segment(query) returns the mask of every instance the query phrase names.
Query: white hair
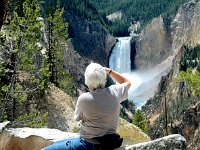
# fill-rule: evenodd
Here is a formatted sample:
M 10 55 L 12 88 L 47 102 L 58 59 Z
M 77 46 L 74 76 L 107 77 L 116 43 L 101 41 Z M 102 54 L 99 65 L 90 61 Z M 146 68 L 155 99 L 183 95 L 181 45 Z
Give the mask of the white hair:
M 85 83 L 88 87 L 90 90 L 91 91 L 92 91 L 98 88 L 104 88 L 106 83 L 106 72 L 103 67 L 99 64 L 95 63 L 92 63 L 88 65 L 85 72 Z

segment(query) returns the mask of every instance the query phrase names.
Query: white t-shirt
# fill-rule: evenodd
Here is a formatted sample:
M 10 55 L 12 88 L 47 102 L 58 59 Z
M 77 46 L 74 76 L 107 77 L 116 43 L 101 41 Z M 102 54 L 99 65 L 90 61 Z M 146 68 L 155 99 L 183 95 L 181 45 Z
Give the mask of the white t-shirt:
M 74 116 L 76 121 L 82 120 L 80 133 L 80 137 L 85 138 L 83 139 L 88 140 L 91 142 L 91 138 L 102 136 L 106 134 L 116 133 L 116 131 L 118 123 L 120 110 L 120 104 L 122 101 L 127 99 L 128 95 L 128 85 L 125 83 L 121 84 L 112 85 L 109 87 L 102 89 L 97 89 L 97 90 L 80 95 L 78 99 L 75 111 L 75 116 Z

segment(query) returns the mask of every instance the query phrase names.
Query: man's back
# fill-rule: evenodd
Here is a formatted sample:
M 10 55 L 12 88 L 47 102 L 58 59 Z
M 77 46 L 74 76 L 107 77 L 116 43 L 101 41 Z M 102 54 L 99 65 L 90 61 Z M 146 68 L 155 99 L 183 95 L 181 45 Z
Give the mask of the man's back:
M 79 97 L 78 102 L 80 105 L 81 110 L 83 115 L 82 122 L 83 120 L 80 133 L 82 138 L 89 139 L 107 134 L 116 133 L 116 130 L 118 122 L 120 110 L 120 103 L 125 96 L 127 99 L 127 95 L 128 89 L 124 86 L 126 85 L 112 85 L 112 86 L 102 89 L 98 89 L 94 91 L 83 94 Z

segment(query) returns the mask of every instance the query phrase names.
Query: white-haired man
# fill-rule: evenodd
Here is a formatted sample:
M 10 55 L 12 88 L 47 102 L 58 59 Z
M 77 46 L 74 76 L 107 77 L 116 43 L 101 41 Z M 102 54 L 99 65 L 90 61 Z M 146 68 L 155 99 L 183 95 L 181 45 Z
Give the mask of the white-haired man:
M 91 63 L 91 64 L 87 66 L 85 73 L 85 83 L 88 87 L 90 91 L 79 96 L 76 106 L 75 111 L 75 115 L 74 117 L 76 121 L 81 121 L 80 138 L 70 139 L 61 144 L 63 142 L 60 142 L 61 147 L 57 145 L 60 149 L 89 150 L 111 150 L 120 147 L 123 139 L 118 135 L 116 131 L 119 118 L 120 108 L 120 103 L 128 98 L 128 90 L 131 86 L 131 82 L 127 80 L 127 79 L 117 72 L 107 67 L 103 67 L 99 64 L 95 63 Z M 113 78 L 119 83 L 105 88 L 107 74 Z M 56 144 L 48 147 L 43 150 L 51 150 L 56 148 Z

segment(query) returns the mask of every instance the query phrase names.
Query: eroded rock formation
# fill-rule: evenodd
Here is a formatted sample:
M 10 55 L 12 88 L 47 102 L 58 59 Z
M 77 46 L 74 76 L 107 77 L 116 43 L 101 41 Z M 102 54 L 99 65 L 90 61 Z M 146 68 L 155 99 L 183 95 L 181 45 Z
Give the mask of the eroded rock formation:
M 197 46 L 195 45 L 200 44 L 200 1 L 196 0 L 191 0 L 191 1 L 181 6 L 173 21 L 171 26 L 172 32 L 172 49 L 174 53 L 177 53 L 180 48 L 184 45 Z
M 167 30 L 162 18 L 161 16 L 157 18 L 154 18 L 150 24 L 149 24 L 144 28 L 139 36 L 136 41 L 136 53 L 135 62 L 136 66 L 139 70 L 143 70 L 150 69 L 154 67 L 159 64 L 165 60 L 170 56 L 171 52 L 171 38 L 170 34 Z

